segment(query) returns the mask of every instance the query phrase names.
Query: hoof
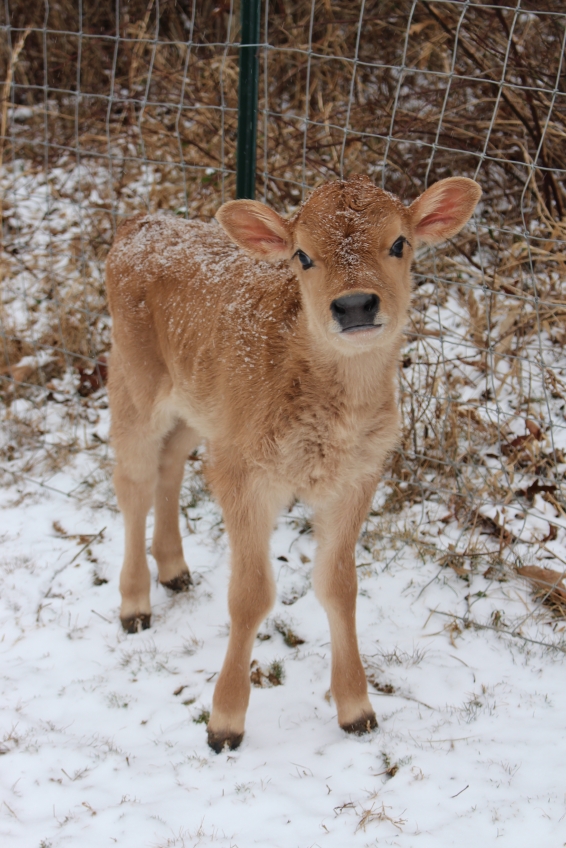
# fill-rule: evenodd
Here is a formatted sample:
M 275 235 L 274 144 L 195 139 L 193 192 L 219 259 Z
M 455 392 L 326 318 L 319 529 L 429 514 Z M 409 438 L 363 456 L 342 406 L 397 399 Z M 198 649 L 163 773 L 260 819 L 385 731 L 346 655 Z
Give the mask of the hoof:
M 357 735 L 362 735 L 369 732 L 378 726 L 377 720 L 374 713 L 366 713 L 356 721 L 341 725 L 342 729 L 349 733 Z
M 237 749 L 241 743 L 243 738 L 243 732 L 239 734 L 216 732 L 209 729 L 208 732 L 208 745 L 217 753 L 221 753 L 226 748 L 233 750 Z
M 187 592 L 193 583 L 191 576 L 189 571 L 184 571 L 172 579 L 161 583 L 166 588 L 174 592 Z
M 149 629 L 151 624 L 151 613 L 141 613 L 136 615 L 121 619 L 123 629 L 128 633 L 132 634 L 142 632 L 140 631 Z

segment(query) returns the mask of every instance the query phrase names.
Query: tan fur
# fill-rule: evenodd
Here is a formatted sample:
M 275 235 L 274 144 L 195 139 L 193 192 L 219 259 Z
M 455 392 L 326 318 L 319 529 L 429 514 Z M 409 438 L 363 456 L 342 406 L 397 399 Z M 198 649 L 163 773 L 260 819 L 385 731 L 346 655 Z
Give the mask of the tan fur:
M 312 506 L 318 551 L 314 574 L 315 590 L 328 615 L 332 648 L 332 688 L 341 727 L 359 733 L 376 725 L 358 649 L 355 625 L 356 591 L 355 544 L 386 459 L 397 438 L 398 417 L 395 395 L 397 361 L 410 298 L 410 265 L 417 240 L 438 241 L 457 232 L 469 218 L 482 192 L 474 181 L 457 178 L 438 183 L 408 207 L 361 176 L 319 187 L 289 222 L 258 202 L 238 201 L 225 204 L 216 215 L 220 224 L 141 215 L 122 224 L 107 262 L 107 286 L 114 327 L 109 388 L 112 411 L 112 437 L 117 460 L 115 484 L 127 534 L 121 581 L 123 627 L 131 631 L 150 624 L 150 580 L 145 551 L 145 520 L 152 503 L 157 515 L 153 547 L 161 582 L 177 590 L 190 582 L 178 527 L 178 500 L 185 457 L 202 439 L 208 443 L 208 479 L 222 508 L 231 546 L 232 569 L 229 593 L 231 628 L 227 655 L 216 686 L 208 732 L 213 749 L 240 744 L 250 690 L 249 665 L 257 629 L 274 602 L 275 589 L 269 561 L 269 537 L 278 513 L 295 496 Z M 353 293 L 376 294 L 380 299 L 379 328 L 344 336 L 329 310 L 332 300 Z M 401 258 L 390 255 L 391 246 L 401 234 L 409 240 Z M 299 248 L 315 262 L 306 272 L 295 253 Z

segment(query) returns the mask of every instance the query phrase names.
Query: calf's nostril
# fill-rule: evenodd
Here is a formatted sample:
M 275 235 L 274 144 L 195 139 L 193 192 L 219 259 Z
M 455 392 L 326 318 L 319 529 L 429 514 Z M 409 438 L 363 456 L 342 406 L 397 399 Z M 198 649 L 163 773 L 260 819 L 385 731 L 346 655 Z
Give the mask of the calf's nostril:
M 364 305 L 364 311 L 371 313 L 376 313 L 378 309 L 379 301 L 376 295 L 371 295 L 368 299 Z

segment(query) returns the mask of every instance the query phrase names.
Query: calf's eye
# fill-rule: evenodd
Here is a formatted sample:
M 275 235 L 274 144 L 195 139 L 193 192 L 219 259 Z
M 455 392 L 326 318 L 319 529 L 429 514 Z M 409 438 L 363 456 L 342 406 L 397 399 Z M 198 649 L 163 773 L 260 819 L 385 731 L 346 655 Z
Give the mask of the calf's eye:
M 301 264 L 303 269 L 306 270 L 313 267 L 313 262 L 302 250 L 297 250 L 295 255 L 299 260 Z
M 406 241 L 405 237 L 400 236 L 393 244 L 390 249 L 389 254 L 398 258 L 402 258 L 403 254 L 403 248 Z

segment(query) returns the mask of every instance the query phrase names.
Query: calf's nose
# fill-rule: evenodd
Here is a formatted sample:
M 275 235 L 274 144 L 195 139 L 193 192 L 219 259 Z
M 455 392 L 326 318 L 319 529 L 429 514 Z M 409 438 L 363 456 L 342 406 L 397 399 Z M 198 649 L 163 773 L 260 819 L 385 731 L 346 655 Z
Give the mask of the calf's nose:
M 343 296 L 331 302 L 330 309 L 333 317 L 339 325 L 342 331 L 366 328 L 373 325 L 376 316 L 379 310 L 380 301 L 378 296 L 374 294 L 361 293 Z

